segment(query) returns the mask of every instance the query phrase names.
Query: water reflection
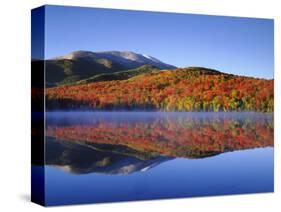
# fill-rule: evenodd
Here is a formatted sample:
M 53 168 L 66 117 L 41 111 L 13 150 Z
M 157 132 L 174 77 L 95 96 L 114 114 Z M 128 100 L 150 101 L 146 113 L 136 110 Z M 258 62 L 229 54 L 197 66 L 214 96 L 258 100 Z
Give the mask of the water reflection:
M 47 113 L 47 120 L 46 161 L 48 165 L 52 165 L 65 171 L 78 174 L 94 172 L 98 173 L 115 174 L 127 174 L 138 171 L 145 171 L 156 166 L 161 163 L 174 158 L 190 158 L 194 159 L 214 156 L 226 152 L 263 147 L 273 146 L 273 114 L 251 113 L 158 113 L 152 112 L 148 113 L 142 112 L 100 112 L 88 113 L 68 112 L 64 113 L 58 112 Z
M 122 146 L 117 146 L 113 147 L 109 146 L 97 146 L 77 143 L 75 142 L 57 141 L 53 139 L 48 139 L 46 148 L 49 150 L 46 153 L 46 160 L 48 165 L 52 165 L 62 170 L 76 174 L 84 174 L 94 172 L 98 173 L 115 174 L 123 174 L 121 175 L 132 173 L 138 171 L 145 171 L 155 166 L 172 158 L 163 156 L 151 157 L 151 158 L 139 156 L 131 150 L 126 150 L 125 147 L 123 152 L 121 152 Z M 116 150 L 112 149 L 116 147 Z

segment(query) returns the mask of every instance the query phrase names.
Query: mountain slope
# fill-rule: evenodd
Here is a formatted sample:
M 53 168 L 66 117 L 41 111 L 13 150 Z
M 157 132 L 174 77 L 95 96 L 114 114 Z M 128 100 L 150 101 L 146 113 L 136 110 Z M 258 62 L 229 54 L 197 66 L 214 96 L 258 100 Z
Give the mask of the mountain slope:
M 173 70 L 167 70 L 154 73 L 143 74 L 124 80 L 104 81 L 72 86 L 64 86 L 47 89 L 46 95 L 47 107 L 48 110 L 59 109 L 67 109 L 116 110 L 149 110 L 172 111 L 253 111 L 272 112 L 274 107 L 273 90 L 273 80 L 258 79 L 249 77 L 238 76 L 224 73 L 215 70 L 197 67 L 184 68 Z
M 53 86 L 65 84 L 73 83 L 80 80 L 92 77 L 98 74 L 108 73 L 112 73 L 118 71 L 123 71 L 140 67 L 144 65 L 150 65 L 154 66 L 159 69 L 173 69 L 177 67 L 162 62 L 157 59 L 152 57 L 131 52 L 110 51 L 106 52 L 75 51 L 66 55 L 47 60 L 46 61 L 46 80 L 48 85 Z
M 125 71 L 116 72 L 112 73 L 108 73 L 100 74 L 94 76 L 80 81 L 77 81 L 76 84 L 82 84 L 94 82 L 103 81 L 122 80 L 128 79 L 132 77 L 134 77 L 138 75 L 152 73 L 156 73 L 160 71 L 159 68 L 156 67 L 151 65 L 143 65 L 143 66 Z

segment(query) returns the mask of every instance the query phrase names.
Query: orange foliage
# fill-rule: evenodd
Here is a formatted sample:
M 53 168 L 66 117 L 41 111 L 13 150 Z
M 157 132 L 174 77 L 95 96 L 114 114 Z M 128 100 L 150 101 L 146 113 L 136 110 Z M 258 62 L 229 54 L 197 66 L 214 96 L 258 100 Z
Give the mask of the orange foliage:
M 258 79 L 254 78 L 237 76 L 216 72 L 200 71 L 190 68 L 184 69 L 168 70 L 155 73 L 141 75 L 125 80 L 121 80 L 98 82 L 80 85 L 69 85 L 51 88 L 48 88 L 46 93 L 47 109 L 103 109 L 107 110 L 116 109 L 120 109 L 124 110 L 131 109 L 150 110 L 173 111 L 253 111 L 272 112 L 274 107 L 273 100 L 273 80 Z

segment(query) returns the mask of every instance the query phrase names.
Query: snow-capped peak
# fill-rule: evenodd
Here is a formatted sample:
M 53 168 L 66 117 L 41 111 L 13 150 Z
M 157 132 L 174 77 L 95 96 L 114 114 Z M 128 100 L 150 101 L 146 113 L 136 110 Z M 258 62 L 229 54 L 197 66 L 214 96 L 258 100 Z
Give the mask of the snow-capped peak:
M 155 58 L 145 54 L 142 54 L 142 56 L 146 58 L 155 62 L 161 62 Z
M 71 60 L 77 60 L 81 59 L 85 60 L 86 59 L 90 61 L 95 61 L 98 59 L 106 59 L 118 64 L 125 66 L 129 69 L 135 68 L 145 64 L 147 64 L 155 66 L 161 69 L 173 69 L 177 67 L 162 62 L 159 60 L 153 57 L 146 54 L 140 54 L 129 51 L 113 51 L 95 52 L 80 50 L 79 51 L 75 51 L 60 57 L 52 58 L 55 59 L 60 60 L 64 59 Z
M 153 59 L 148 55 L 144 54 L 141 55 L 149 59 Z

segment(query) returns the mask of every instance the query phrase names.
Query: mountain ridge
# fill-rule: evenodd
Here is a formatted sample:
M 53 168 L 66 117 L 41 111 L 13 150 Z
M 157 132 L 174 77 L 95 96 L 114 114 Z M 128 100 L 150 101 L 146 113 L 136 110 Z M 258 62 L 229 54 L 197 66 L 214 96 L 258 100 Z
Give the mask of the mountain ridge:
M 51 59 L 68 59 L 73 60 L 81 58 L 88 58 L 86 59 L 95 58 L 102 59 L 122 60 L 122 63 L 127 62 L 126 60 L 128 60 L 140 63 L 143 65 L 147 64 L 156 66 L 157 67 L 161 69 L 173 69 L 178 67 L 163 62 L 156 58 L 146 54 L 142 54 L 136 53 L 132 51 L 115 51 L 117 50 L 111 51 L 105 51 L 95 52 L 84 50 L 78 50 L 69 53 L 65 55 L 53 58 Z
M 154 66 L 159 69 L 174 69 L 177 67 L 163 62 L 153 57 L 132 52 L 128 51 L 115 51 L 95 52 L 79 50 L 80 51 L 74 51 L 68 54 L 46 60 L 46 84 L 51 85 L 48 87 L 53 87 L 59 85 L 70 84 L 100 74 L 119 72 L 138 68 L 144 65 L 149 65 Z M 34 61 L 31 63 L 38 63 L 38 61 Z

